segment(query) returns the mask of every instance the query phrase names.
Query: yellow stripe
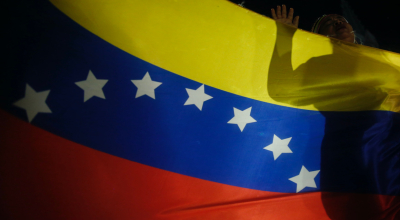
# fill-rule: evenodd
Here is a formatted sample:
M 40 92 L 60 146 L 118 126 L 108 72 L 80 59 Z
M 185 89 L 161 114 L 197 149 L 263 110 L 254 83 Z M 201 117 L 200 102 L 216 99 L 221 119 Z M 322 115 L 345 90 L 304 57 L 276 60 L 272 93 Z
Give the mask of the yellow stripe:
M 55 6 L 86 29 L 119 48 L 137 57 L 169 71 L 188 78 L 225 91 L 265 102 L 302 109 L 315 110 L 351 111 L 360 110 L 385 110 L 398 111 L 399 71 L 400 55 L 385 51 L 333 41 L 328 38 L 301 30 L 290 29 L 268 18 L 242 8 L 226 0 L 107 0 L 50 0 Z M 277 53 L 273 52 L 277 42 Z M 354 88 L 346 90 L 346 85 Z M 352 99 L 361 103 L 352 103 Z M 330 66 L 342 67 L 336 69 Z M 327 59 L 330 64 L 326 64 Z

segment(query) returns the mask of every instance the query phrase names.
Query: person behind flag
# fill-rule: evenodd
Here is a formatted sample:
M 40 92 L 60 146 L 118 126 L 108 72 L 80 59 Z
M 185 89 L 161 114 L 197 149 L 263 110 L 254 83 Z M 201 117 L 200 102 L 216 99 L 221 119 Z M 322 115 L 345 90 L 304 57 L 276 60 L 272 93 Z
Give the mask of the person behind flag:
M 341 40 L 353 43 L 360 44 L 356 40 L 355 32 L 350 24 L 343 16 L 335 14 L 331 14 L 327 15 L 325 14 L 318 18 L 314 23 L 312 27 L 311 32 L 317 33 L 328 37 L 332 37 Z M 287 10 L 285 5 L 277 6 L 276 13 L 274 8 L 271 9 L 272 18 L 277 21 L 294 27 L 298 28 L 299 20 L 299 16 L 293 17 L 294 13 L 294 9 L 292 8 L 289 9 L 289 13 L 287 15 Z
M 325 211 L 331 220 L 378 219 L 386 219 L 399 203 L 397 197 L 399 190 L 399 166 L 393 166 L 398 160 L 398 132 L 399 109 L 398 85 L 382 81 L 382 73 L 395 82 L 399 73 L 398 68 L 357 52 L 361 47 L 357 44 L 352 26 L 340 15 L 325 15 L 317 19 L 311 31 L 331 38 L 322 42 L 330 44 L 332 51 L 324 55 L 314 56 L 295 68 L 291 58 L 302 55 L 306 56 L 308 52 L 293 51 L 294 37 L 299 23 L 299 16 L 293 17 L 294 10 L 290 9 L 288 15 L 285 5 L 271 10 L 273 19 L 277 21 L 275 47 L 269 65 L 267 87 L 269 96 L 278 102 L 298 106 L 313 105 L 325 119 L 324 135 L 321 144 L 321 158 L 320 181 L 321 198 Z M 318 49 L 322 41 L 317 35 L 314 39 L 320 39 L 309 50 Z M 381 56 L 380 50 L 374 50 L 369 53 Z

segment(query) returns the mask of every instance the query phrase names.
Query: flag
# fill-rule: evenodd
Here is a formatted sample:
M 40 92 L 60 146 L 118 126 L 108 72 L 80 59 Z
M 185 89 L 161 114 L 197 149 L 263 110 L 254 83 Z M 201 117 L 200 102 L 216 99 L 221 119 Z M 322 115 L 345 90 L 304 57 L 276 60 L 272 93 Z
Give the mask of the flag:
M 340 41 L 284 25 L 223 0 L 186 1 L 182 0 L 110 1 L 80 0 L 53 0 L 22 3 L 8 25 L 13 26 L 8 33 L 10 55 L 1 82 L 1 149 L 1 173 L 2 215 L 7 219 L 394 219 L 399 218 L 400 170 L 400 104 L 400 54 Z

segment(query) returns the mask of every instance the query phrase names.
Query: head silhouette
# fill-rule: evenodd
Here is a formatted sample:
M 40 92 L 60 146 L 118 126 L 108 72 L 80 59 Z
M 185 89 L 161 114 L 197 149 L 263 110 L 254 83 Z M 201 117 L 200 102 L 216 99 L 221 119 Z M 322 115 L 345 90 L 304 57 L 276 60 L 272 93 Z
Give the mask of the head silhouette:
M 331 14 L 329 15 L 325 15 L 317 19 L 313 26 L 312 31 L 326 36 L 335 38 L 341 40 L 353 43 L 356 43 L 355 38 L 355 36 L 353 28 L 343 16 L 335 14 Z

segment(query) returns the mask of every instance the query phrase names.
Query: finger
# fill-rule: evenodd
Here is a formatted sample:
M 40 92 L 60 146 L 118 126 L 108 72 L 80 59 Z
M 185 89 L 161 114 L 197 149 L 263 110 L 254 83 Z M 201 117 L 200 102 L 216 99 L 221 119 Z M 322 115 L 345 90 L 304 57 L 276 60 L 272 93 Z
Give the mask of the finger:
M 299 22 L 299 16 L 296 16 L 293 23 L 294 24 L 296 28 L 298 28 Z
M 282 18 L 281 9 L 281 7 L 279 6 L 277 6 L 277 17 L 278 19 Z
M 277 17 L 274 9 L 272 7 L 271 11 L 272 17 L 273 19 L 277 19 Z
M 292 8 L 290 8 L 288 16 L 288 18 L 291 22 L 293 19 L 294 9 Z
M 282 17 L 284 18 L 288 17 L 287 16 L 286 6 L 284 5 L 282 5 Z

